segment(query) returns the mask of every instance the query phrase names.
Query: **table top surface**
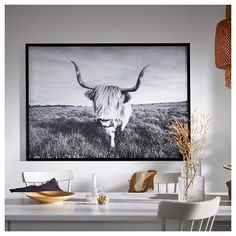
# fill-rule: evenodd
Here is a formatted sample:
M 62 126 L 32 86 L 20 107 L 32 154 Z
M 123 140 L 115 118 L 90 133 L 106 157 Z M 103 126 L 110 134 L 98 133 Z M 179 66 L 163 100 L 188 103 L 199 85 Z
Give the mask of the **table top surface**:
M 87 193 L 75 193 L 74 198 L 55 204 L 40 204 L 35 201 L 28 198 L 25 193 L 12 193 L 5 201 L 5 220 L 43 220 L 55 221 L 58 220 L 69 221 L 76 220 L 85 221 L 89 220 L 94 221 L 104 220 L 109 221 L 122 221 L 127 220 L 134 221 L 132 220 L 143 221 L 156 221 L 159 202 L 163 200 L 168 201 L 176 201 L 178 196 L 177 194 L 138 193 L 106 193 L 109 197 L 109 203 L 105 205 L 100 205 L 87 202 L 85 198 Z M 216 220 L 221 221 L 231 221 L 231 202 L 225 193 L 213 193 L 206 195 L 206 200 L 211 199 L 217 196 L 221 197 L 220 207 L 216 216 Z

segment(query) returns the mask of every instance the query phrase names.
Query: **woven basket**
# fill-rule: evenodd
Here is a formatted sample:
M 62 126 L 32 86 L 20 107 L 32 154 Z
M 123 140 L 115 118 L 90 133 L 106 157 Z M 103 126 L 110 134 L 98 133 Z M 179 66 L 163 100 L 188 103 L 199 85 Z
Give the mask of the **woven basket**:
M 217 25 L 216 29 L 215 42 L 215 61 L 216 67 L 220 68 L 221 69 L 226 69 L 227 66 L 231 65 L 231 19 L 227 19 L 220 21 Z

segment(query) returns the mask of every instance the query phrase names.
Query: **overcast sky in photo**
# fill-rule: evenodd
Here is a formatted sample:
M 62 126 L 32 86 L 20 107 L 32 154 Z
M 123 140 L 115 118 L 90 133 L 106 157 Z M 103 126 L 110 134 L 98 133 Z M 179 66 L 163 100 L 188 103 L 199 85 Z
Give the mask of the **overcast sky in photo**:
M 83 81 L 92 85 L 114 85 L 122 88 L 133 87 L 136 83 L 139 74 L 144 66 L 150 65 L 146 71 L 140 87 L 138 91 L 130 93 L 132 99 L 129 101 L 133 104 L 157 103 L 187 101 L 187 68 L 186 47 L 182 46 L 155 46 L 109 47 L 96 46 L 96 47 L 33 47 L 29 47 L 29 105 L 72 105 L 91 106 L 92 102 L 84 95 L 86 89 L 81 87 L 78 83 L 76 77 L 75 69 L 73 65 L 70 61 L 72 60 L 76 62 L 80 69 Z

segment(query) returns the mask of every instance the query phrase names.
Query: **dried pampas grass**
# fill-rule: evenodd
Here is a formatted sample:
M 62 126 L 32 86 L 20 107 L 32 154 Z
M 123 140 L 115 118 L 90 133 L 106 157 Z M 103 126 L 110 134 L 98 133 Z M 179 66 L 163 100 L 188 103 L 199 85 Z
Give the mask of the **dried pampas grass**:
M 207 141 L 207 132 L 210 126 L 211 118 L 203 113 L 198 115 L 195 110 L 191 115 L 190 124 L 191 122 L 191 129 L 189 129 L 189 123 L 180 122 L 179 119 L 173 122 L 170 127 L 170 131 L 173 136 L 178 147 L 179 151 L 183 158 L 184 164 L 183 169 L 184 173 L 182 173 L 185 178 L 186 176 L 185 189 L 185 193 L 186 195 L 190 185 L 194 183 L 194 179 L 200 167 L 205 155 L 205 149 Z

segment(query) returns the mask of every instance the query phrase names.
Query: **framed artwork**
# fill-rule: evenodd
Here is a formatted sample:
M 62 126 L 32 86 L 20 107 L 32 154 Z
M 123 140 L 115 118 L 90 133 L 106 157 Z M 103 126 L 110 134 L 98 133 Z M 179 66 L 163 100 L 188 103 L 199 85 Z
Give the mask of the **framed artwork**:
M 91 160 L 116 161 L 125 160 L 129 161 L 136 160 L 182 160 L 170 131 L 169 127 L 175 118 L 188 123 L 190 115 L 190 45 L 186 43 L 171 44 L 157 43 L 113 44 L 26 44 L 26 144 L 28 161 L 86 161 Z

